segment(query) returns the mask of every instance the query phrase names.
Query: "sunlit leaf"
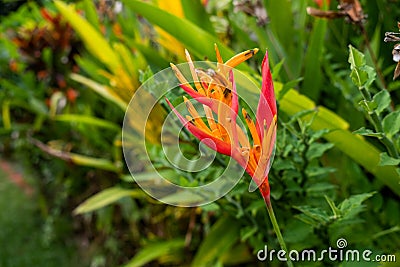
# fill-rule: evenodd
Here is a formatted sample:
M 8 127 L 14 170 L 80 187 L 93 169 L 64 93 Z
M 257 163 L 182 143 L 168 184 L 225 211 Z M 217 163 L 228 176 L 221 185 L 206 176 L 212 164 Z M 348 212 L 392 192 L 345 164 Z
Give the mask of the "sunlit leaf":
M 380 159 L 379 166 L 398 166 L 400 163 L 400 159 L 398 159 L 391 157 L 385 152 L 380 154 Z
M 132 260 L 127 263 L 124 267 L 140 267 L 156 259 L 169 254 L 175 254 L 179 251 L 183 249 L 185 243 L 183 239 L 172 239 L 174 240 L 162 241 L 146 245 L 143 249 L 138 252 Z
M 79 205 L 74 211 L 75 214 L 81 214 L 91 212 L 99 209 L 114 203 L 120 199 L 128 196 L 133 197 L 144 197 L 144 192 L 140 189 L 126 189 L 118 187 L 113 187 L 104 190 L 92 196 Z

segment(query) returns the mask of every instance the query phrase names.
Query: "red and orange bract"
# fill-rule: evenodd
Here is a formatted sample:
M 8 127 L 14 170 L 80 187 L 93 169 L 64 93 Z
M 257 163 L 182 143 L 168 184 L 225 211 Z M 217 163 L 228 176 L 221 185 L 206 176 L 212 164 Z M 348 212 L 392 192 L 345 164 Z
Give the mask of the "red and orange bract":
M 168 100 L 166 100 L 183 125 L 197 138 L 206 145 L 219 153 L 230 156 L 240 164 L 252 178 L 260 189 L 262 195 L 266 203 L 270 203 L 270 190 L 268 176 L 271 155 L 274 148 L 276 136 L 277 110 L 273 83 L 268 60 L 267 52 L 262 63 L 262 87 L 256 114 L 256 119 L 255 123 L 246 110 L 242 108 L 242 113 L 252 137 L 252 144 L 243 130 L 237 123 L 239 104 L 232 68 L 251 57 L 258 52 L 258 49 L 247 50 L 233 57 L 224 64 L 217 47 L 215 45 L 217 57 L 217 71 L 211 70 L 196 69 L 187 50 L 186 56 L 194 84 L 193 88 L 188 82 L 180 71 L 175 65 L 171 64 L 173 70 L 180 83 L 181 88 L 198 102 L 202 104 L 206 115 L 206 121 L 201 118 L 191 102 L 184 96 L 184 101 L 191 116 L 182 116 Z

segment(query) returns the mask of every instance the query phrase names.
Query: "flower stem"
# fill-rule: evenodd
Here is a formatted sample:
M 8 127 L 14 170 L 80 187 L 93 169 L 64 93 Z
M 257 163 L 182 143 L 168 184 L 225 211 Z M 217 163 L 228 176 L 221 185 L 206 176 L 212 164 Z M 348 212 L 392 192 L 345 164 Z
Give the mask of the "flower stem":
M 288 256 L 288 251 L 285 242 L 281 233 L 280 228 L 275 216 L 272 205 L 270 200 L 264 199 L 266 204 L 267 210 L 272 224 L 280 245 L 281 249 L 285 251 L 286 252 L 287 262 L 288 267 L 293 267 L 293 264 Z

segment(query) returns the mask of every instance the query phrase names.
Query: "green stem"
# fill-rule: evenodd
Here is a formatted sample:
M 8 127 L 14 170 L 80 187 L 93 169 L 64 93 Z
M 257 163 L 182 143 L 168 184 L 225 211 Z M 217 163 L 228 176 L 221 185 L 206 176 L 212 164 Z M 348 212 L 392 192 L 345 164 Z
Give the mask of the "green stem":
M 400 156 L 399 155 L 396 148 L 394 144 L 386 135 L 383 129 L 382 123 L 381 119 L 375 111 L 370 111 L 372 112 L 368 112 L 370 119 L 373 124 L 376 131 L 382 134 L 381 142 L 384 144 L 390 156 L 394 158 L 398 158 Z M 359 88 L 362 95 L 365 100 L 369 102 L 373 99 L 367 89 L 364 86 Z
M 265 199 L 265 201 L 268 213 L 275 232 L 278 239 L 278 241 L 282 250 L 283 250 L 286 252 L 287 262 L 288 267 L 293 267 L 293 264 L 288 256 L 288 251 L 285 242 L 281 233 L 280 228 L 275 216 L 272 205 L 270 201 L 270 200 Z

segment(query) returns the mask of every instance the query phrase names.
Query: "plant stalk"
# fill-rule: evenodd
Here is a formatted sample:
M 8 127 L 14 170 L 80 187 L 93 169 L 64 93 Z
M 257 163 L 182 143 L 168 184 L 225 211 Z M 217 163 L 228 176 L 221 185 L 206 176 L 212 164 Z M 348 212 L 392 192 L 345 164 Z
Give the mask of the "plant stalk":
M 385 146 L 387 150 L 389 155 L 394 158 L 399 158 L 399 155 L 395 146 L 393 142 L 388 138 L 384 132 L 381 119 L 375 111 L 370 111 L 372 112 L 368 112 L 368 114 L 374 127 L 377 132 L 382 134 L 382 136 L 380 139 L 381 141 Z M 360 91 L 364 99 L 365 100 L 369 102 L 373 99 L 367 89 L 364 86 L 359 88 Z
M 264 199 L 266 204 L 267 210 L 272 224 L 280 245 L 281 249 L 285 251 L 286 252 L 287 262 L 288 267 L 293 267 L 293 264 L 288 256 L 288 251 L 285 242 L 281 233 L 280 228 L 275 216 L 271 202 L 269 199 Z

